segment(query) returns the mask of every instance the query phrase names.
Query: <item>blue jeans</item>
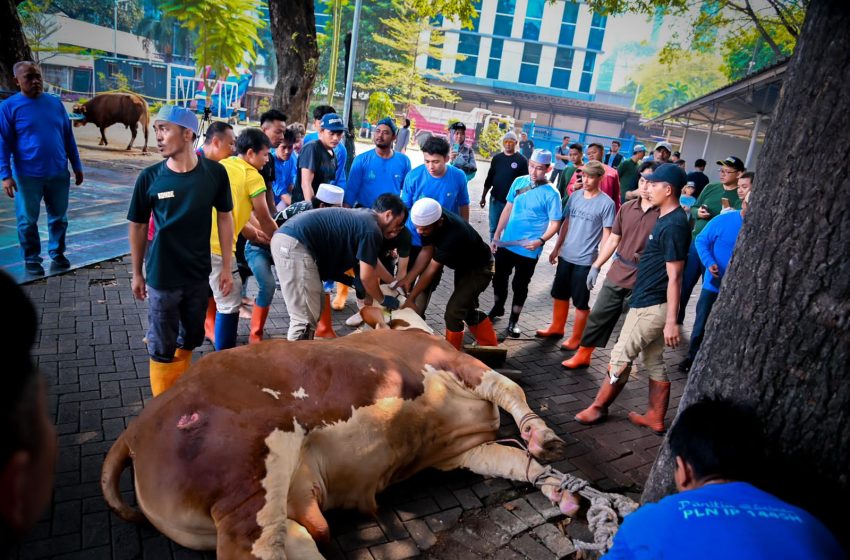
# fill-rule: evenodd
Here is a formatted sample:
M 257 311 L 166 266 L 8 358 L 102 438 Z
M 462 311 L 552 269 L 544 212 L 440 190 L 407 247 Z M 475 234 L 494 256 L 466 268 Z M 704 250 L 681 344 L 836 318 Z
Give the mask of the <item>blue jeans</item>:
M 51 259 L 64 255 L 66 247 L 65 239 L 68 222 L 67 215 L 70 186 L 70 174 L 66 169 L 64 173 L 47 178 L 29 177 L 15 177 L 18 188 L 14 199 L 18 234 L 24 260 L 28 263 L 42 263 L 40 238 L 38 228 L 38 221 L 41 201 L 44 200 L 48 219 L 48 251 Z
M 503 202 L 496 199 L 491 195 L 490 197 L 489 216 L 490 240 L 492 240 L 502 212 L 506 206 L 506 202 Z
M 705 268 L 700 258 L 693 241 L 692 240 L 684 269 L 677 322 L 683 325 L 686 308 L 693 290 L 699 280 L 705 274 Z
M 255 245 L 248 241 L 245 247 L 245 257 L 258 285 L 258 291 L 255 301 L 255 305 L 261 307 L 267 307 L 271 304 L 276 288 L 276 283 L 273 271 L 274 265 L 270 247 L 261 245 Z
M 204 321 L 207 309 L 209 284 L 206 279 L 198 283 L 171 289 L 158 290 L 147 285 L 148 297 L 148 320 L 149 324 L 147 335 L 149 356 L 155 361 L 168 363 L 172 361 L 178 347 L 191 351 L 202 344 L 204 339 Z
M 692 363 L 695 359 L 702 342 L 705 332 L 707 321 L 714 304 L 718 297 L 718 293 L 707 290 L 703 288 L 698 301 L 696 311 L 696 316 L 692 331 L 688 355 L 688 359 Z

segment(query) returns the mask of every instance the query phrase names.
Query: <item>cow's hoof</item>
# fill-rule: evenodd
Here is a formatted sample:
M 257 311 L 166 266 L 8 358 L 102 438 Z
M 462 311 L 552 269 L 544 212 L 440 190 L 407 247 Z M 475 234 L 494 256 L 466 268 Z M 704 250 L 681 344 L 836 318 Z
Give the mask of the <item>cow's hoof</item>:
M 532 427 L 528 435 L 528 452 L 539 461 L 544 464 L 555 462 L 564 459 L 566 455 L 567 446 L 565 442 L 554 433 L 551 429 L 547 428 L 540 430 Z M 524 439 L 527 434 L 523 434 Z

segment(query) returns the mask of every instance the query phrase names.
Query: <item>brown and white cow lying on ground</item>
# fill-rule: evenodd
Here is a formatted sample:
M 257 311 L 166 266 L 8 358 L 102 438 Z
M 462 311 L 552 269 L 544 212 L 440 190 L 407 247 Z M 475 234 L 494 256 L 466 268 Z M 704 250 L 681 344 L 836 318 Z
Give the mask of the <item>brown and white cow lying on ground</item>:
M 543 466 L 518 449 L 493 443 L 500 421 L 498 406 L 510 414 L 518 425 L 532 455 L 544 463 L 562 458 L 566 444 L 530 410 L 520 386 L 439 338 L 418 330 L 398 331 L 378 329 L 329 340 L 291 342 L 275 340 L 213 353 L 196 362 L 169 390 L 151 401 L 114 444 L 104 461 L 101 484 L 108 505 L 124 520 L 148 519 L 162 534 L 191 549 L 216 549 L 220 560 L 243 558 L 312 560 L 323 558 L 316 544 L 329 541 L 329 528 L 322 512 L 334 508 L 356 508 L 363 512 L 375 512 L 377 492 L 430 466 L 443 470 L 466 468 L 483 475 L 536 481 L 545 495 L 570 515 L 578 508 L 576 497 L 558 490 L 559 478 L 547 475 Z M 125 504 L 119 490 L 120 474 L 133 461 L 136 497 L 142 514 Z
M 123 124 L 131 130 L 131 139 L 126 149 L 130 151 L 137 136 L 138 124 L 141 122 L 145 140 L 142 153 L 147 153 L 149 116 L 148 103 L 141 96 L 131 93 L 106 93 L 97 95 L 85 103 L 73 105 L 72 112 L 83 115 L 83 119 L 73 121 L 75 127 L 92 123 L 100 129 L 101 139 L 98 145 L 109 145 L 105 136 L 105 129 L 115 124 Z

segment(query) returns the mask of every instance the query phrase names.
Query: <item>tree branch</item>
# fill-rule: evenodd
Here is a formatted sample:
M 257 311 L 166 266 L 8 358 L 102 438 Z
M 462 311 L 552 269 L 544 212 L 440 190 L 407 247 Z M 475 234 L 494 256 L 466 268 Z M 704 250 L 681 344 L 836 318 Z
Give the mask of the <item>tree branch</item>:
M 792 37 L 797 39 L 799 35 L 799 29 L 787 19 L 785 11 L 781 5 L 775 0 L 766 0 L 773 8 L 782 24 Z

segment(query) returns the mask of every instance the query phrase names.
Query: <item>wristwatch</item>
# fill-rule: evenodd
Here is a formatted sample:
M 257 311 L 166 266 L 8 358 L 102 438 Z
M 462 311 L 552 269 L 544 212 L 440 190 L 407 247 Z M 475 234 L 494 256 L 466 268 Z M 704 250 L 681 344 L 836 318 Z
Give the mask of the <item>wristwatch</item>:
M 546 241 L 541 237 L 537 239 L 542 243 L 540 244 L 545 245 Z

